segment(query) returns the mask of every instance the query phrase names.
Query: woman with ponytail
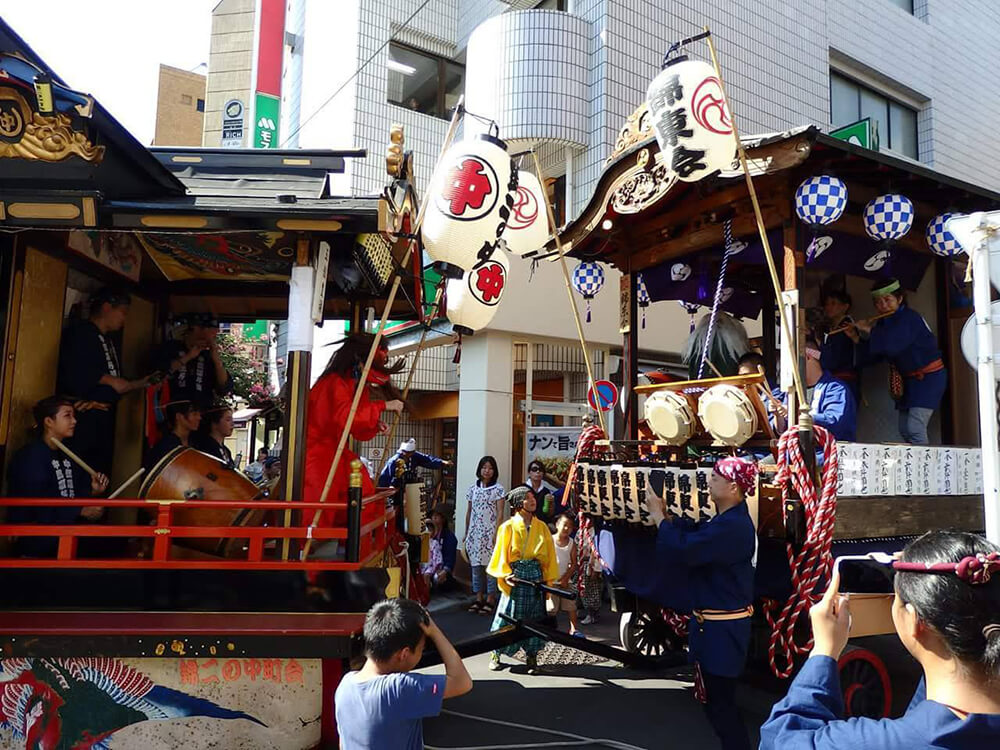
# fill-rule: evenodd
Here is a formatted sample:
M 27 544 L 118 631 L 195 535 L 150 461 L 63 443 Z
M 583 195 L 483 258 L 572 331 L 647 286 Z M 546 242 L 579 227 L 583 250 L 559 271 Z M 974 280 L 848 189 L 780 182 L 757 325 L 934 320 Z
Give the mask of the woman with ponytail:
M 896 573 L 892 618 L 901 642 L 923 669 L 923 678 L 905 714 L 896 720 L 846 719 L 836 663 L 848 640 L 850 623 L 849 601 L 837 592 L 837 575 L 823 599 L 810 610 L 816 644 L 785 698 L 777 704 L 761 729 L 761 749 L 860 750 L 867 747 L 882 750 L 982 749 L 1000 747 L 1000 547 L 974 534 L 938 531 L 928 533 L 910 543 L 893 566 Z

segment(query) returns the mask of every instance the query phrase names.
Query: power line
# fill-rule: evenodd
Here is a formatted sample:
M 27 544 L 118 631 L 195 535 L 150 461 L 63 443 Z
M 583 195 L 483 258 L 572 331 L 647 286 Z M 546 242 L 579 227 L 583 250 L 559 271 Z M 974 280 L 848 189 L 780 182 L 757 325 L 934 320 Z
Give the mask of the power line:
M 339 87 L 308 117 L 303 121 L 282 142 L 280 146 L 284 146 L 300 132 L 303 127 L 317 115 L 350 83 L 372 62 L 393 39 L 390 37 L 372 53 L 364 63 L 356 69 L 352 75 Z M 429 4 L 431 0 L 424 0 L 410 16 L 401 25 L 399 31 L 405 30 L 411 21 Z

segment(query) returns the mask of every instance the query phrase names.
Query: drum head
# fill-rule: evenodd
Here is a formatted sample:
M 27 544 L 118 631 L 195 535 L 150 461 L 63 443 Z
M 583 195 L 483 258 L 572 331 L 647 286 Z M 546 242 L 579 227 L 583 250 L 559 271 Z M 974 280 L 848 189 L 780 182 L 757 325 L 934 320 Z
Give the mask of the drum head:
M 695 432 L 695 416 L 687 400 L 679 394 L 660 391 L 647 398 L 644 407 L 645 417 L 650 428 L 663 441 L 672 445 L 680 445 L 689 440 Z
M 706 429 L 718 441 L 731 446 L 740 446 L 756 433 L 758 428 L 757 414 L 749 397 L 740 389 L 728 384 L 722 384 L 711 388 L 704 392 L 699 401 L 699 416 Z

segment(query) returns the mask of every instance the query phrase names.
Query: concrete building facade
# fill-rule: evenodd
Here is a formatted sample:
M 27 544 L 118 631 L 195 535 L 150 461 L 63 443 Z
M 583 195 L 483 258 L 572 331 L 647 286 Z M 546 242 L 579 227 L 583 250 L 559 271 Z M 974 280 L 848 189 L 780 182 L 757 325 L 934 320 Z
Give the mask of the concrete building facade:
M 199 72 L 188 71 L 161 64 L 159 70 L 156 117 L 153 146 L 201 146 L 206 104 L 206 74 Z

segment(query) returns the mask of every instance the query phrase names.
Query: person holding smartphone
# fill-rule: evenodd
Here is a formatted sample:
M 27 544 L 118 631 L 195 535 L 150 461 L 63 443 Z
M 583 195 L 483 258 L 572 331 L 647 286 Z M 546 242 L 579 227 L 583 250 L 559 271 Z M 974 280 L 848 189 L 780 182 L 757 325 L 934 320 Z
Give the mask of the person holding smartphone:
M 761 750 L 824 750 L 874 748 L 882 750 L 982 749 L 1000 746 L 1000 547 L 975 534 L 934 530 L 911 542 L 893 564 L 895 574 L 892 619 L 901 642 L 922 667 L 923 677 L 904 716 L 894 720 L 858 718 L 845 719 L 837 662 L 850 636 L 850 600 L 839 592 L 839 570 L 835 572 L 825 596 L 810 611 L 814 636 L 814 649 L 783 700 L 776 704 L 761 730 Z

